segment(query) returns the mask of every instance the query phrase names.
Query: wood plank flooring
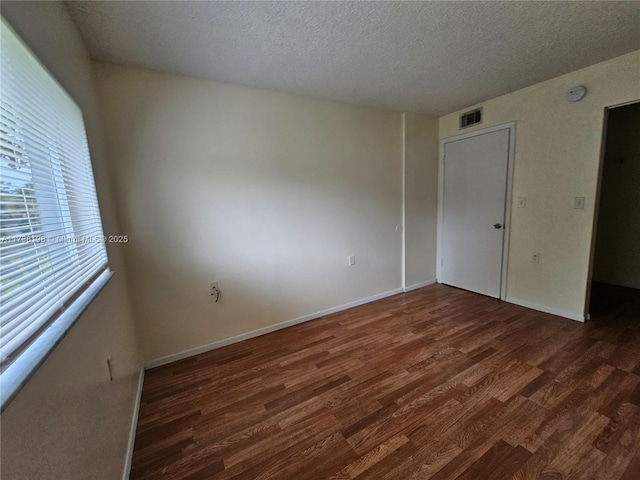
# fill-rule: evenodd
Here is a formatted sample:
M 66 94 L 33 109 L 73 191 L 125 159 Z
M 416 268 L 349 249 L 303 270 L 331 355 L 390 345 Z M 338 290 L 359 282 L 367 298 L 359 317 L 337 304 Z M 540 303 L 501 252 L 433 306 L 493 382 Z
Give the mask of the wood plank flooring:
M 594 287 L 593 321 L 582 324 L 442 285 L 434 285 L 406 294 L 402 294 L 200 355 L 146 372 L 131 475 L 131 479 L 282 479 L 517 480 L 636 480 L 640 479 L 640 298 L 636 291 L 603 286 Z

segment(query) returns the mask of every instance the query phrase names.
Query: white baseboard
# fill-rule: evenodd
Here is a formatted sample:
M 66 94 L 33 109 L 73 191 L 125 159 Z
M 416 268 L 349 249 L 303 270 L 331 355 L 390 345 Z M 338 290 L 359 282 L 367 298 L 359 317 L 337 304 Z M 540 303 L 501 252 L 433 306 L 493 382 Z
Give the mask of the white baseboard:
M 593 279 L 593 282 L 610 285 L 619 286 L 627 288 L 640 289 L 640 284 L 637 283 L 625 282 L 614 281 L 600 280 Z
M 139 375 L 137 392 L 131 424 L 128 445 L 123 474 L 123 480 L 129 480 L 132 462 L 135 439 L 136 432 L 141 400 L 142 391 L 144 380 L 145 368 L 141 367 Z
M 570 312 L 527 301 L 518 299 L 513 297 L 507 296 L 504 301 L 528 308 L 555 315 L 581 322 L 585 322 L 584 314 L 579 314 L 574 312 Z
M 148 369 L 163 365 L 235 343 L 279 330 L 291 326 L 309 321 L 334 313 L 368 303 L 404 292 L 402 288 L 398 288 L 392 290 L 324 310 L 292 319 L 272 325 L 208 344 L 173 354 L 161 357 L 145 362 L 145 369 Z
M 404 292 L 406 293 L 423 287 L 431 285 L 436 283 L 436 278 L 433 278 L 426 281 L 413 284 L 404 288 Z

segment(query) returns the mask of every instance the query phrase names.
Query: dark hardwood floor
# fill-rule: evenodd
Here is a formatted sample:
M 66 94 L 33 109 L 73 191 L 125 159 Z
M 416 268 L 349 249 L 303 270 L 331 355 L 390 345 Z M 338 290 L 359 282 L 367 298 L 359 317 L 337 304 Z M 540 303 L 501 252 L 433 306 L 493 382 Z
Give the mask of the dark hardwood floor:
M 322 480 L 326 479 L 473 480 L 537 479 L 640 480 L 640 298 L 636 292 L 596 285 L 593 292 L 592 321 L 585 324 L 556 317 L 442 285 L 433 285 L 408 294 L 402 294 L 147 371 L 145 379 L 131 475 L 131 479 L 261 479 Z

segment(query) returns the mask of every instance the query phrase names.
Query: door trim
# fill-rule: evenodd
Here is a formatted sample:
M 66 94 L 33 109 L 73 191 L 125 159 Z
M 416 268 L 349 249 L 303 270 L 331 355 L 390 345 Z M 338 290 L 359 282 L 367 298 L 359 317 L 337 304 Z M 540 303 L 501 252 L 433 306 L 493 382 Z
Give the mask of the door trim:
M 478 130 L 460 135 L 441 139 L 439 149 L 438 182 L 437 234 L 436 274 L 437 282 L 441 284 L 442 252 L 442 240 L 443 234 L 442 230 L 443 220 L 444 160 L 445 144 L 502 130 L 509 129 L 509 140 L 507 174 L 507 181 L 505 201 L 505 222 L 503 242 L 502 269 L 500 291 L 500 300 L 506 300 L 507 277 L 507 268 L 508 264 L 512 197 L 512 192 L 513 170 L 515 151 L 515 139 L 516 121 Z
M 613 109 L 640 103 L 640 98 L 634 100 L 603 107 L 603 116 L 599 158 L 597 174 L 596 190 L 594 198 L 594 208 L 593 217 L 591 223 L 591 236 L 587 277 L 587 281 L 585 287 L 585 293 L 583 317 L 580 321 L 585 321 L 590 320 L 591 289 L 593 280 L 593 273 L 597 240 L 597 233 L 600 208 L 600 201 L 604 168 L 604 161 L 606 150 L 606 142 L 608 131 L 608 122 L 609 112 Z

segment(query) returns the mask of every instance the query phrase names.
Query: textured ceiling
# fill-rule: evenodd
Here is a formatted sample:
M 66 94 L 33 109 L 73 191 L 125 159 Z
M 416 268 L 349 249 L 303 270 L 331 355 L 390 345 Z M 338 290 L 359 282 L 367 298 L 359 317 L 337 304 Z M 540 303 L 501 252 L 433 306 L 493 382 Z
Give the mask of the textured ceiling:
M 279 91 L 395 110 L 441 115 L 640 48 L 640 2 L 231 2 L 92 1 L 66 3 L 93 58 L 98 60 Z

